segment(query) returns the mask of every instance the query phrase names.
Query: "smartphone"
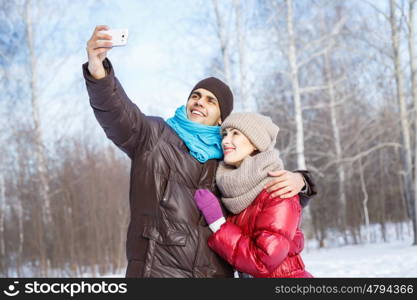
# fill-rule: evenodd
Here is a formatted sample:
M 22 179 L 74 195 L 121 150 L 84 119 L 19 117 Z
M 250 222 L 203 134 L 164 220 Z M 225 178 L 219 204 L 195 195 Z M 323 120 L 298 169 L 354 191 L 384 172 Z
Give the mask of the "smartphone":
M 128 36 L 128 29 L 109 29 L 111 30 L 100 31 L 106 34 L 108 34 L 112 36 L 112 41 L 111 39 L 112 45 L 113 46 L 124 46 L 127 44 Z

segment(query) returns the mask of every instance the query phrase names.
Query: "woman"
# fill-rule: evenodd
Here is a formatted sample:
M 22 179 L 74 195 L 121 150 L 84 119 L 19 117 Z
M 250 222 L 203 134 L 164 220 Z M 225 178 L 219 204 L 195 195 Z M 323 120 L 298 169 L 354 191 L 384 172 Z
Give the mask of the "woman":
M 234 214 L 225 220 L 218 200 L 209 190 L 196 190 L 195 201 L 213 232 L 208 241 L 209 246 L 240 272 L 240 277 L 313 277 L 304 269 L 304 264 L 299 254 L 303 248 L 303 235 L 300 229 L 301 213 L 302 209 L 297 195 L 291 198 L 283 199 L 279 197 L 273 197 L 263 188 L 268 181 L 268 171 L 283 169 L 283 165 L 278 152 L 274 147 L 279 129 L 269 118 L 255 113 L 233 113 L 225 120 L 221 127 L 223 136 L 222 145 L 224 153 L 224 160 L 219 166 L 216 176 L 216 182 L 222 194 L 222 202 L 229 211 Z

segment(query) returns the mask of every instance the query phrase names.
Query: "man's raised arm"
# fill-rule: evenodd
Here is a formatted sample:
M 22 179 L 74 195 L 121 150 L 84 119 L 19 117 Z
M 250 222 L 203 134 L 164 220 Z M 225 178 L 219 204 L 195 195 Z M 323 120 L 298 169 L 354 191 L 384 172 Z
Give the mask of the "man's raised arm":
M 91 38 L 87 43 L 88 62 L 83 65 L 83 73 L 86 83 L 87 89 L 90 99 L 90 104 L 98 121 L 104 130 L 108 138 L 110 139 L 131 158 L 138 146 L 145 147 L 149 139 L 150 133 L 149 122 L 147 118 L 139 109 L 128 97 L 125 93 L 120 83 L 115 76 L 113 68 L 110 62 L 106 57 L 107 53 L 111 48 L 111 36 L 103 33 L 100 31 L 109 29 L 106 25 L 96 27 Z

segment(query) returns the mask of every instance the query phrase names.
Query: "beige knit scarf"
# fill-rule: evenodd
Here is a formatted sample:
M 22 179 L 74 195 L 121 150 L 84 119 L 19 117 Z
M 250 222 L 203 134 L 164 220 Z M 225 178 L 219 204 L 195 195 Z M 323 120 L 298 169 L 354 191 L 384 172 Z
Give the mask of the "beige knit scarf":
M 263 189 L 267 182 L 272 178 L 268 178 L 268 172 L 272 171 L 283 170 L 283 163 L 279 155 L 279 150 L 273 149 L 246 157 L 238 168 L 226 165 L 224 162 L 220 162 L 216 175 L 216 182 L 222 194 L 222 202 L 231 213 L 238 214 L 251 204 L 258 195 Z

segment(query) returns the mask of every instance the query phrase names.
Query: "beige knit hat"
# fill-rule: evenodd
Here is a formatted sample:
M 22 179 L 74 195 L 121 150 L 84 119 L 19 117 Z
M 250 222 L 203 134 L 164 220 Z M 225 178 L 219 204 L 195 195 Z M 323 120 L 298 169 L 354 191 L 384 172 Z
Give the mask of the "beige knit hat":
M 257 113 L 252 113 L 241 112 L 230 114 L 223 122 L 221 127 L 222 133 L 227 128 L 234 128 L 242 132 L 252 143 L 260 152 L 273 149 L 276 143 L 276 139 L 279 131 L 279 127 L 272 122 L 271 118 Z

